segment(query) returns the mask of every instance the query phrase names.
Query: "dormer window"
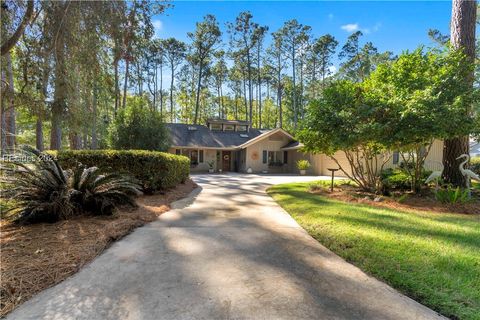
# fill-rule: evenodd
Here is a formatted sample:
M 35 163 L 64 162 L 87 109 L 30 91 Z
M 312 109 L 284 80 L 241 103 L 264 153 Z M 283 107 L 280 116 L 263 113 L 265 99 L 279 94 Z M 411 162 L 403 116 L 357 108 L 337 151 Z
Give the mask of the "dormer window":
M 218 124 L 215 123 L 211 124 L 210 125 L 210 129 L 213 131 L 221 131 L 222 129 L 222 124 Z
M 237 125 L 237 131 L 239 132 L 243 132 L 247 131 L 247 126 L 243 125 Z
M 224 131 L 233 131 L 235 130 L 235 126 L 230 124 L 225 124 L 224 127 Z

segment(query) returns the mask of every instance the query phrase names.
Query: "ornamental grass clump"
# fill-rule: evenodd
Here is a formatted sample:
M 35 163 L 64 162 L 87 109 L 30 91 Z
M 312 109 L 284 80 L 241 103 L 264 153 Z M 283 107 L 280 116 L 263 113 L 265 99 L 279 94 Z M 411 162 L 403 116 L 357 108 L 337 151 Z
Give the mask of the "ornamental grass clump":
M 116 206 L 124 204 L 134 205 L 133 196 L 140 194 L 139 187 L 134 181 L 125 176 L 100 172 L 98 168 L 79 166 L 72 170 L 64 170 L 54 158 L 31 147 L 23 147 L 25 158 L 31 160 L 27 162 L 16 160 L 2 164 L 0 181 L 3 190 L 0 195 L 0 199 L 8 199 L 11 204 L 8 209 L 2 213 L 2 218 L 8 218 L 21 223 L 52 222 L 67 219 L 73 216 L 88 213 L 96 215 L 108 215 L 112 214 Z

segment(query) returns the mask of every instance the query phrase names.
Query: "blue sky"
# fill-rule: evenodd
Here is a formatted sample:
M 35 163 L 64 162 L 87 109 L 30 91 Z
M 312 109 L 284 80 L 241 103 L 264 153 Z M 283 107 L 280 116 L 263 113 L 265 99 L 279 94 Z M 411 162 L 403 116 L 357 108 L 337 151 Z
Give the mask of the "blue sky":
M 174 8 L 169 10 L 166 15 L 158 16 L 154 18 L 157 36 L 164 38 L 172 36 L 184 41 L 188 41 L 187 32 L 194 30 L 196 22 L 201 20 L 208 13 L 214 14 L 221 24 L 225 41 L 228 40 L 225 25 L 226 21 L 233 21 L 240 11 L 251 11 L 256 22 L 270 27 L 270 31 L 274 31 L 281 27 L 285 21 L 295 18 L 301 23 L 311 26 L 313 35 L 318 36 L 328 33 L 333 34 L 342 45 L 350 32 L 360 29 L 365 32 L 364 41 L 372 41 L 381 51 L 390 50 L 397 54 L 405 49 L 412 49 L 422 44 L 431 45 L 427 35 L 428 28 L 436 28 L 447 34 L 451 11 L 451 1 L 426 1 L 422 2 L 406 1 L 401 2 L 379 1 L 340 1 L 336 2 L 330 1 L 195 1 L 173 1 Z

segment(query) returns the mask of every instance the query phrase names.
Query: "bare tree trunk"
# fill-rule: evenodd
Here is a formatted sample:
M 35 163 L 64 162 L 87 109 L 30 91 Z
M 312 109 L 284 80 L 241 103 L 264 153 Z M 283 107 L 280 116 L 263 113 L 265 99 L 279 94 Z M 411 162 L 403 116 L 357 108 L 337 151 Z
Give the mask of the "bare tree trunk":
M 172 62 L 171 69 L 171 74 L 170 91 L 170 105 L 171 121 L 173 124 L 174 120 L 174 111 L 173 94 L 174 76 L 174 67 Z
M 120 94 L 119 81 L 118 62 L 119 64 L 118 59 L 115 59 L 114 64 L 114 74 L 115 96 L 114 115 L 116 117 L 118 110 L 119 106 Z
M 201 83 L 203 65 L 203 61 L 201 61 L 199 67 L 199 73 L 197 85 L 196 100 L 195 107 L 195 111 L 194 124 L 196 124 L 198 123 L 199 113 L 200 97 Z
M 16 121 L 15 106 L 14 102 L 15 92 L 13 76 L 13 70 L 11 56 L 9 51 L 6 55 L 7 64 L 8 84 L 9 87 L 8 90 L 9 105 L 5 111 L 6 137 L 6 141 L 7 147 L 9 151 L 13 151 L 15 147 L 16 141 Z
M 125 108 L 126 106 L 126 102 L 127 88 L 128 84 L 129 70 L 129 61 L 130 60 L 126 59 L 126 67 L 124 83 L 123 94 L 123 100 L 122 107 Z
M 248 78 L 249 98 L 249 120 L 252 125 L 253 125 L 253 100 L 252 85 L 251 66 L 250 58 L 250 54 L 251 53 L 247 52 L 247 64 L 248 70 L 247 68 L 248 74 Z
M 261 41 L 258 41 L 257 61 L 258 66 L 258 75 L 257 79 L 258 83 L 258 97 L 259 113 L 258 118 L 259 116 L 259 128 L 262 128 L 262 101 L 261 82 L 261 62 L 260 57 L 261 45 Z
M 0 110 L 0 147 L 1 145 L 0 151 L 2 155 L 6 153 L 7 148 L 6 137 L 6 125 L 5 112 L 6 106 L 5 108 L 6 96 L 6 86 L 7 88 L 6 81 L 6 75 L 3 69 L 1 72 L 1 84 L 0 96 L 1 94 L 0 103 L 1 101 Z
M 452 7 L 451 32 L 451 43 L 454 48 L 462 48 L 469 59 L 473 62 L 475 59 L 475 38 L 476 16 L 477 5 L 476 1 L 466 0 L 452 0 Z M 469 154 L 469 136 L 449 139 L 444 140 L 443 161 L 444 168 L 443 175 L 443 179 L 448 183 L 463 187 L 467 187 L 467 180 L 461 173 L 459 169 L 459 160 L 456 160 L 461 154 Z M 468 84 L 473 86 L 474 76 L 473 72 L 466 80 Z M 465 111 L 468 115 L 471 111 L 471 105 L 465 105 Z
M 91 137 L 92 135 L 91 142 L 91 149 L 97 149 L 98 145 L 97 130 L 97 88 L 96 83 L 94 84 L 92 101 L 93 117 L 92 130 Z
M 160 113 L 163 119 L 163 65 L 164 64 L 160 63 Z
M 36 123 L 36 148 L 37 150 L 42 151 L 44 150 L 43 133 L 43 123 L 41 118 L 37 116 Z
M 296 95 L 296 67 L 295 62 L 296 64 L 295 51 L 295 46 L 292 46 L 292 79 L 293 83 L 292 94 L 292 99 L 294 118 L 294 129 L 298 128 L 297 127 L 298 116 L 297 114 Z
M 57 31 L 57 38 L 55 42 L 55 65 L 54 98 L 51 109 L 52 114 L 51 119 L 50 149 L 55 150 L 61 149 L 62 141 L 62 125 L 63 115 L 66 109 L 67 89 L 65 58 L 65 36 L 64 31 L 61 25 L 61 18 L 64 14 L 65 10 L 61 5 L 57 10 L 56 16 L 58 21 Z

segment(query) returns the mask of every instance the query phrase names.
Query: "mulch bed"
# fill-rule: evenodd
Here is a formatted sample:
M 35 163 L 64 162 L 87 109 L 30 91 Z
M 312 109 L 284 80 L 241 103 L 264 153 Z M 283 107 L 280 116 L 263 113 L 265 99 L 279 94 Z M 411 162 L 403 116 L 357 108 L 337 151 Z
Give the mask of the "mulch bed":
M 134 209 L 121 209 L 112 216 L 84 216 L 51 224 L 40 224 L 20 226 L 6 222 L 0 223 L 0 244 L 1 248 L 0 265 L 0 317 L 4 316 L 17 306 L 37 293 L 62 281 L 76 272 L 92 260 L 115 241 L 126 235 L 138 227 L 155 220 L 163 213 L 169 210 L 171 203 L 186 196 L 197 187 L 193 181 L 189 180 L 187 182 L 165 192 L 166 193 L 139 197 L 137 201 L 138 207 Z
M 335 187 L 333 192 L 323 188 L 312 191 L 310 193 L 320 194 L 327 197 L 342 201 L 354 203 L 362 203 L 380 207 L 402 210 L 417 210 L 439 213 L 480 214 L 480 194 L 476 193 L 470 202 L 462 204 L 461 203 L 455 204 L 442 203 L 436 200 L 430 191 L 426 191 L 417 195 L 408 193 L 408 196 L 399 202 L 399 196 L 395 197 L 377 196 L 373 194 L 361 191 L 357 188 L 349 185 L 341 185 Z M 376 197 L 380 197 L 381 201 L 374 201 Z

